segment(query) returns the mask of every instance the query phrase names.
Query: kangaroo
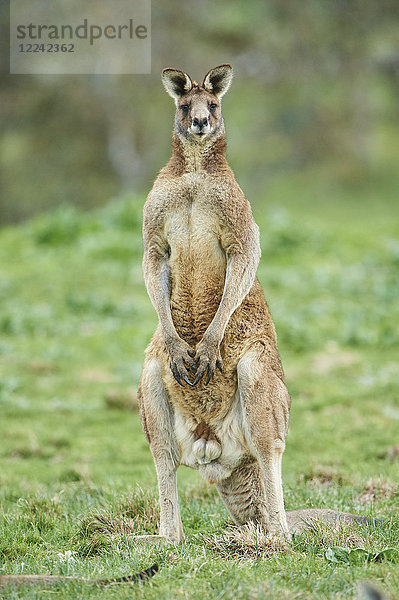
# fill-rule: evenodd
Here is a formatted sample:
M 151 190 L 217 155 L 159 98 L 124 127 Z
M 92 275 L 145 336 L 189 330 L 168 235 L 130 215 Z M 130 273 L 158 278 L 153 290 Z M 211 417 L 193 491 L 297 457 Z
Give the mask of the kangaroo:
M 154 460 L 158 480 L 160 507 L 159 537 L 182 543 L 184 536 L 178 501 L 176 470 L 180 464 L 197 469 L 204 479 L 215 485 L 236 525 L 254 521 L 267 532 L 288 540 L 290 532 L 302 530 L 305 522 L 320 518 L 326 521 L 363 519 L 352 515 L 317 509 L 284 513 L 281 466 L 288 426 L 290 400 L 278 351 L 275 327 L 256 274 L 260 257 L 259 230 L 254 220 L 251 209 L 226 160 L 225 130 L 220 101 L 232 82 L 232 66 L 224 64 L 210 70 L 199 85 L 180 69 L 167 68 L 162 71 L 162 83 L 176 105 L 171 157 L 156 179 L 144 206 L 143 223 L 143 271 L 148 294 L 159 316 L 159 324 L 147 349 L 138 391 L 141 420 Z

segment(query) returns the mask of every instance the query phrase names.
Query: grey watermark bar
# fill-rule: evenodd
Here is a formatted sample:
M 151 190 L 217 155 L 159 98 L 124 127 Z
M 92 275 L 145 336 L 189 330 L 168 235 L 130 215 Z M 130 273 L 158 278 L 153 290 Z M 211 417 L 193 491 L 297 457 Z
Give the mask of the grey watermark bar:
M 17 74 L 143 74 L 151 72 L 151 0 L 72 0 L 10 0 L 10 73 Z

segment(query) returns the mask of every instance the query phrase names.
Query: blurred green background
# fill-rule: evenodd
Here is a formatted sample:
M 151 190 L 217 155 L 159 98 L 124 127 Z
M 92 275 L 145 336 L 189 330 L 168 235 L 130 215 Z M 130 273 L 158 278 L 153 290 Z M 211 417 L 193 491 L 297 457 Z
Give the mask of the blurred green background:
M 386 198 L 396 196 L 399 182 L 399 3 L 395 0 L 308 0 L 301 2 L 295 0 L 209 1 L 165 1 L 152 1 L 152 75 L 133 76 L 20 76 L 3 74 L 0 95 L 1 134 L 0 145 L 0 223 L 18 222 L 49 208 L 69 203 L 85 208 L 103 205 L 125 190 L 147 192 L 158 170 L 168 159 L 174 105 L 161 88 L 160 71 L 165 66 L 178 66 L 199 80 L 211 66 L 230 61 L 235 70 L 235 83 L 224 101 L 224 114 L 227 127 L 229 159 L 238 179 L 254 206 L 268 198 L 279 203 L 292 202 L 292 187 L 306 197 L 310 207 L 330 210 L 331 193 L 345 194 L 361 213 L 363 193 L 367 202 L 378 203 L 387 211 Z M 4 2 L 1 15 L 3 37 L 2 73 L 8 73 L 7 39 L 8 13 Z

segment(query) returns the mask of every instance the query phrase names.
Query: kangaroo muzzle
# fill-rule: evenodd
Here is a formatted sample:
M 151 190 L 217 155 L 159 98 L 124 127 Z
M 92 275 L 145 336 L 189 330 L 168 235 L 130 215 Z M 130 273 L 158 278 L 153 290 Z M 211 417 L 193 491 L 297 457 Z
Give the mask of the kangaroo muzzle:
M 209 120 L 209 116 L 197 116 L 192 119 L 192 123 L 190 127 L 191 133 L 202 136 L 209 133 L 211 128 Z

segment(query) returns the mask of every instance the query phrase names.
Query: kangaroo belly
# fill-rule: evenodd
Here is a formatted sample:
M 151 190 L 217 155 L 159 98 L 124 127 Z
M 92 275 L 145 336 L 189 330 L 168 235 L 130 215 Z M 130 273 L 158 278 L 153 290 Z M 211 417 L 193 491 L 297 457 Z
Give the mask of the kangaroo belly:
M 171 215 L 166 224 L 166 234 L 170 249 L 169 263 L 171 290 L 171 305 L 172 317 L 178 334 L 189 343 L 197 343 L 202 337 L 213 318 L 219 305 L 223 293 L 227 261 L 225 253 L 220 245 L 217 228 L 204 206 L 193 204 Z
M 241 406 L 239 401 L 238 392 L 232 399 L 230 408 L 224 417 L 207 421 L 196 419 L 176 409 L 175 414 L 175 429 L 179 450 L 181 464 L 198 470 L 203 477 L 212 484 L 229 477 L 232 471 L 249 455 L 249 451 L 245 436 Z

